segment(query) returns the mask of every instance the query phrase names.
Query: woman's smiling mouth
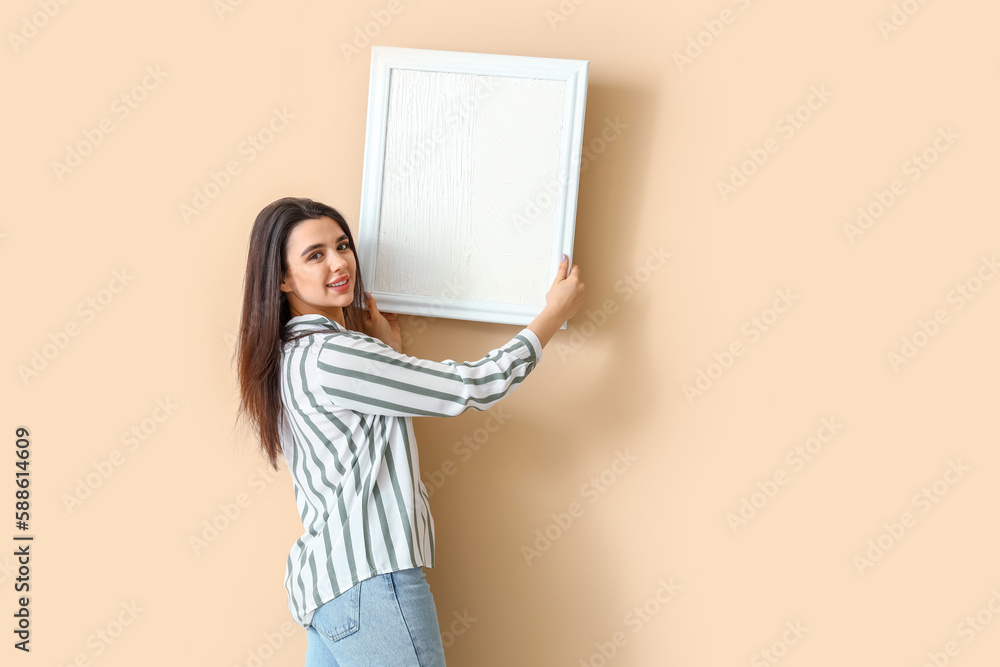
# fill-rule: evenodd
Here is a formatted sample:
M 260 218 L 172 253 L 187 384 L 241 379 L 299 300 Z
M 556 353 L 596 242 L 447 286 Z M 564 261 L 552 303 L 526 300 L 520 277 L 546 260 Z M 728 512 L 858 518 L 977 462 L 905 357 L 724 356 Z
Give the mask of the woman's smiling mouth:
M 349 286 L 349 276 L 344 276 L 343 278 L 339 279 L 333 283 L 326 284 L 328 287 L 336 291 L 342 292 L 347 290 Z

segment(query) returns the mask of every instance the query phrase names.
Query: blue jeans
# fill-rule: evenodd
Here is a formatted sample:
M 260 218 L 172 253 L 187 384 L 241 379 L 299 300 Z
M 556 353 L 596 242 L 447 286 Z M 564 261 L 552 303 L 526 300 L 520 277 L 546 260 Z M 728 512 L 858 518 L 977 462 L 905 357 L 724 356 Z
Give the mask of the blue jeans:
M 306 667 L 444 667 L 446 663 L 434 600 L 421 566 L 373 577 L 363 581 L 316 609 L 311 624 L 307 629 Z

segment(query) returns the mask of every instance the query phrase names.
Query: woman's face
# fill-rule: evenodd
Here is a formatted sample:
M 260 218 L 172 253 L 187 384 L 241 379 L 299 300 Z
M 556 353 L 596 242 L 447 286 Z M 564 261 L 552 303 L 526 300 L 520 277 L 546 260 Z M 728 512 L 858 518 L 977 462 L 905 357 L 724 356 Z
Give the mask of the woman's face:
M 308 219 L 297 224 L 289 235 L 286 259 L 288 270 L 280 289 L 286 293 L 293 316 L 313 314 L 320 314 L 344 326 L 343 308 L 352 304 L 355 284 L 356 262 L 346 235 L 337 222 L 325 215 L 317 219 Z M 343 283 L 334 287 L 334 283 Z

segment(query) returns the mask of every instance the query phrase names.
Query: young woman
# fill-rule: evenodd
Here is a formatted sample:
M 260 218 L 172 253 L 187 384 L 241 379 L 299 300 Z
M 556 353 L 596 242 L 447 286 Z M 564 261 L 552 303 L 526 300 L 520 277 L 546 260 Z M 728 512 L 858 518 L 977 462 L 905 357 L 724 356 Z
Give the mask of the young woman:
M 249 415 L 260 439 L 261 451 L 275 471 L 280 449 L 292 478 L 296 502 L 306 532 L 292 545 L 286 565 L 285 582 L 291 616 L 307 630 L 307 667 L 437 666 L 445 663 L 435 604 L 422 567 L 434 567 L 434 528 L 425 487 L 420 480 L 418 452 L 411 420 L 414 416 L 455 416 L 470 408 L 484 411 L 514 390 L 542 358 L 542 349 L 557 329 L 581 307 L 585 290 L 576 265 L 569 270 L 565 254 L 541 315 L 504 345 L 475 362 L 429 361 L 404 354 L 396 315 L 380 313 L 373 297 L 364 291 L 355 245 L 347 223 L 338 210 L 305 198 L 282 198 L 266 206 L 257 217 L 251 232 L 236 356 L 241 394 L 240 415 Z

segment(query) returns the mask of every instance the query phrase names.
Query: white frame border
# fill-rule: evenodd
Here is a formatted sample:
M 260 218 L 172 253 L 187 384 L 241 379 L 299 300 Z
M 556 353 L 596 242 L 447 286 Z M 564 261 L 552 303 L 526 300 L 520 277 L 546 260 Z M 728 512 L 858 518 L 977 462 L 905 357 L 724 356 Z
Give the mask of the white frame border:
M 372 51 L 359 224 L 358 249 L 364 283 L 373 286 L 375 273 L 389 101 L 389 83 L 392 68 L 436 72 L 478 74 L 505 77 L 558 80 L 566 82 L 567 92 L 559 161 L 559 184 L 556 196 L 556 223 L 553 230 L 553 254 L 550 265 L 557 268 L 559 259 L 564 252 L 572 265 L 589 65 L 589 61 L 564 59 L 373 46 Z M 433 297 L 376 291 L 369 288 L 382 310 L 394 313 L 519 325 L 529 324 L 541 311 L 542 307 L 455 298 Z M 554 281 L 556 269 L 552 268 L 547 283 Z

